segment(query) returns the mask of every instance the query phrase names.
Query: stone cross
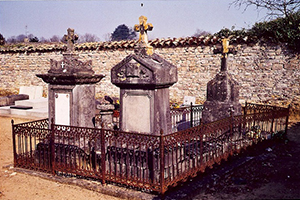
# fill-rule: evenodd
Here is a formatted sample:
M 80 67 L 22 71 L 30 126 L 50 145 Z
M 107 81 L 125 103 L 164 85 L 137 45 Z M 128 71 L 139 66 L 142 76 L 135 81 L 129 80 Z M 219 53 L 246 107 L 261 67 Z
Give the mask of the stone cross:
M 221 71 L 227 71 L 227 58 L 229 53 L 231 53 L 235 54 L 236 52 L 229 44 L 229 38 L 223 38 L 222 41 L 222 48 L 220 49 L 221 48 L 216 48 L 214 51 L 215 54 L 220 53 L 222 53 L 221 64 Z
M 62 70 L 64 68 L 65 64 L 63 61 L 61 64 Z
M 68 28 L 67 30 L 68 34 L 66 35 L 64 35 L 64 40 L 67 41 L 67 52 L 71 53 L 72 52 L 74 51 L 74 44 L 77 39 L 78 41 L 78 35 L 76 34 L 74 34 L 74 29 Z

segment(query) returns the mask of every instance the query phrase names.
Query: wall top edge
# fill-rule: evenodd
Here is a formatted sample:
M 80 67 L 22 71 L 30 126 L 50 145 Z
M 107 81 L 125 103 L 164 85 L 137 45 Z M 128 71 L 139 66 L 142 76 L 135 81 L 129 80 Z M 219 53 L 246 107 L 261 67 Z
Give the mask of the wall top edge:
M 155 39 L 149 41 L 149 44 L 155 48 L 163 48 L 182 47 L 205 46 L 209 46 L 221 44 L 222 37 L 210 36 L 201 36 L 199 37 L 173 38 L 169 38 Z M 54 43 L 21 43 L 5 45 L 0 47 L 0 53 L 22 53 L 29 52 L 27 53 L 42 52 L 48 52 L 67 51 L 67 44 L 60 42 Z M 138 42 L 137 40 L 124 40 L 120 41 L 96 42 L 87 43 L 75 44 L 75 51 L 86 51 L 90 50 L 95 51 L 99 50 L 133 49 Z M 235 37 L 231 37 L 230 44 L 234 45 L 243 44 L 257 44 L 257 38 L 243 37 L 237 36 Z

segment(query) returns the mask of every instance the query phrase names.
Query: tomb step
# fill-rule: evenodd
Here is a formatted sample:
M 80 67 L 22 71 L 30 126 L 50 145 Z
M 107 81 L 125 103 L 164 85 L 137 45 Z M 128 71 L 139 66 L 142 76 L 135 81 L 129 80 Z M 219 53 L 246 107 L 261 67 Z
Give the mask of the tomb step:
M 48 118 L 48 108 L 40 108 L 42 109 L 38 109 L 26 110 L 26 115 L 28 116 L 37 117 L 44 118 Z
M 48 99 L 46 98 L 41 98 L 39 99 L 24 100 L 16 101 L 15 104 L 17 106 L 24 106 L 33 107 L 33 109 L 39 108 L 43 108 L 48 107 Z
M 20 109 L 10 109 L 10 114 L 14 115 L 25 116 L 39 117 L 43 118 L 47 118 L 48 116 L 48 109 L 46 108 L 39 108 L 37 109 L 22 110 Z
M 18 105 L 16 106 L 10 106 L 11 109 L 17 109 L 26 110 L 34 108 L 31 106 L 26 106 Z
M 14 115 L 23 116 L 28 116 L 40 118 L 48 118 L 48 107 L 44 108 L 32 109 L 25 110 L 19 109 L 11 109 L 10 106 L 6 106 L 4 107 L 0 107 L 0 116 Z

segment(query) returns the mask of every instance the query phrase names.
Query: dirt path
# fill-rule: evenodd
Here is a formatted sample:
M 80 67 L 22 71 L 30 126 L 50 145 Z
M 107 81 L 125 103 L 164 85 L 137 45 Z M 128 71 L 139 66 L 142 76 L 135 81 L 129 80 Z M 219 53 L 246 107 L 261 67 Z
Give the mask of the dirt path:
M 30 199 L 34 200 L 45 199 L 62 199 L 66 200 L 79 199 L 100 200 L 98 199 L 115 200 L 120 199 L 118 198 L 106 195 L 79 187 L 71 185 L 62 184 L 47 180 L 37 177 L 15 172 L 2 167 L 9 165 L 13 163 L 12 143 L 11 128 L 11 117 L 0 117 L 0 199 L 7 200 L 26 200 Z M 32 121 L 32 119 L 26 119 L 14 118 L 15 123 L 19 123 L 27 121 Z

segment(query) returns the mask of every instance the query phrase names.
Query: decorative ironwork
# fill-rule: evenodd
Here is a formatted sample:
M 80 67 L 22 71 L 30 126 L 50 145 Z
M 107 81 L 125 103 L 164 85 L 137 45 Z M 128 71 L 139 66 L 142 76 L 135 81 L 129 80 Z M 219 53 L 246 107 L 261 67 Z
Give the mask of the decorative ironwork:
M 15 167 L 19 167 L 44 171 L 48 173 L 71 174 L 98 179 L 105 183 L 106 181 L 113 182 L 145 190 L 163 193 L 180 182 L 185 181 L 190 177 L 196 176 L 198 172 L 203 172 L 206 167 L 211 167 L 215 164 L 225 160 L 234 153 L 238 153 L 246 147 L 263 140 L 272 138 L 278 132 L 287 131 L 289 108 L 282 108 L 270 106 L 247 104 L 243 115 L 231 116 L 215 122 L 195 126 L 185 130 L 158 136 L 149 134 L 132 133 L 126 132 L 102 129 L 56 125 L 52 123 L 50 128 L 48 120 L 43 120 L 19 124 L 15 125 L 12 120 L 14 163 Z M 193 113 L 194 106 L 179 110 L 172 110 L 174 116 Z M 196 112 L 201 112 L 203 108 L 199 107 Z

